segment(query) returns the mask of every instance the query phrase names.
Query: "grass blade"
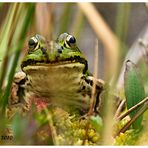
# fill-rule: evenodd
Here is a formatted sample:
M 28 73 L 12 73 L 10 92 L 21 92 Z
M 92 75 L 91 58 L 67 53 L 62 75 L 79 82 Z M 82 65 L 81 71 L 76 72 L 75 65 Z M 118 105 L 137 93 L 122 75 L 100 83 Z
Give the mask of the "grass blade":
M 68 27 L 70 24 L 70 20 L 72 16 L 72 8 L 73 4 L 69 3 L 65 3 L 64 5 L 64 9 L 60 17 L 60 23 L 61 21 L 59 28 L 59 34 L 66 32 L 67 32 Z
M 27 33 L 28 28 L 30 24 L 34 10 L 34 4 L 29 4 L 27 8 L 26 7 L 27 12 L 26 10 L 26 17 L 25 15 L 24 20 L 20 20 L 23 21 L 22 26 L 18 26 L 20 27 L 19 30 L 19 37 L 16 38 L 16 39 L 18 38 L 19 40 L 19 42 L 16 40 L 18 43 L 17 47 L 15 47 L 15 54 L 14 58 L 12 62 L 12 64 L 8 78 L 8 83 L 5 90 L 2 100 L 2 115 L 5 111 L 6 105 L 8 104 L 8 100 L 10 92 L 11 86 L 13 79 L 13 78 L 17 64 L 19 58 L 20 52 L 24 42 L 25 37 Z M 19 22 L 18 24 L 20 25 Z M 20 17 L 22 17 L 21 15 Z M 18 27 L 17 25 L 16 27 Z M 25 5 L 24 6 L 25 8 Z

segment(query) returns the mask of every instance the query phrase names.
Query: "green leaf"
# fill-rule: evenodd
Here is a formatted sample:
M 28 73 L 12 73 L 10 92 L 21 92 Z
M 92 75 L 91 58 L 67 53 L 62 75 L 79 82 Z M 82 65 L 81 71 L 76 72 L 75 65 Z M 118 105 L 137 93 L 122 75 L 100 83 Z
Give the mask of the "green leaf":
M 133 63 L 129 60 L 126 63 L 126 68 L 124 78 L 124 83 L 125 95 L 127 103 L 127 107 L 128 109 L 135 105 L 145 98 L 144 84 L 143 86 L 142 82 L 141 77 L 135 64 Z M 133 128 L 137 128 L 141 127 L 141 124 L 143 116 L 141 116 L 132 124 Z M 132 117 L 137 113 L 140 108 L 140 107 L 134 110 L 134 111 L 130 113 L 130 117 Z

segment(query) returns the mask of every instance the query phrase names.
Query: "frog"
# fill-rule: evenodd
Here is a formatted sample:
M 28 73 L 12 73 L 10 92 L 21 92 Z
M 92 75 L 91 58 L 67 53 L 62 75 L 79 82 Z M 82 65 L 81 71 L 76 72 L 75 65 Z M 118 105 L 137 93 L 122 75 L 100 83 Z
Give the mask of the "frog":
M 88 66 L 88 62 L 84 55 L 77 45 L 76 38 L 72 35 L 68 33 L 61 33 L 55 41 L 49 41 L 42 36 L 37 34 L 28 40 L 28 48 L 26 53 L 23 59 L 21 64 L 21 68 L 23 72 L 26 76 L 25 77 L 23 73 L 23 80 L 20 80 L 21 84 L 17 91 L 21 90 L 23 93 L 23 99 L 29 104 L 30 99 L 32 96 L 43 102 L 48 106 L 57 106 L 69 112 L 72 110 L 77 110 L 81 112 L 81 114 L 86 114 L 90 109 L 91 100 L 94 99 L 93 112 L 95 113 L 99 113 L 99 107 L 101 103 L 100 95 L 104 90 L 105 82 L 101 79 L 97 79 L 93 77 L 89 70 Z M 96 98 L 92 98 L 92 91 L 94 80 L 96 80 L 95 94 L 94 97 Z M 22 94 L 17 98 L 22 98 Z

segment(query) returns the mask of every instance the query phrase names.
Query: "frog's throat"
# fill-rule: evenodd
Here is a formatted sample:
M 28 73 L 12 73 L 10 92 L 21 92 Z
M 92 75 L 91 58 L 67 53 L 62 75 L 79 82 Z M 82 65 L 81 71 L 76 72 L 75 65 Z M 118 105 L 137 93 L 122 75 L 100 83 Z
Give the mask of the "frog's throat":
M 48 61 L 42 60 L 38 61 L 40 60 L 37 61 L 37 60 L 30 59 L 26 61 L 23 61 L 21 65 L 22 71 L 23 69 L 23 68 L 28 66 L 29 65 L 35 66 L 38 65 L 36 66 L 41 65 L 47 66 L 50 65 L 61 65 L 73 63 L 79 63 L 77 62 L 84 64 L 85 66 L 83 72 L 83 73 L 87 73 L 86 72 L 88 69 L 88 65 L 87 61 L 83 58 L 82 58 L 79 56 L 75 56 L 73 57 L 68 58 L 65 60 L 66 59 L 61 60 L 57 60 L 57 59 L 53 61 L 49 61 L 48 59 Z

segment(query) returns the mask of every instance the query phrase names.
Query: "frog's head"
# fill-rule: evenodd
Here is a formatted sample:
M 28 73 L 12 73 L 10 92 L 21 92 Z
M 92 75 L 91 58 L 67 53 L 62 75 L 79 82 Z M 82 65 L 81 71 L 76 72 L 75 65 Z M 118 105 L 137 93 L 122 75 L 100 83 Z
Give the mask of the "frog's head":
M 77 46 L 75 37 L 67 33 L 63 33 L 58 37 L 56 41 L 49 42 L 45 40 L 45 38 L 39 35 L 35 35 L 35 36 L 30 38 L 28 42 L 28 52 L 25 56 L 21 65 L 23 71 L 25 71 L 24 68 L 28 66 L 34 66 L 39 65 L 44 66 L 53 65 L 51 66 L 58 65 L 62 65 L 72 63 L 81 63 L 85 65 L 84 74 L 87 70 L 87 62 L 83 55 Z

